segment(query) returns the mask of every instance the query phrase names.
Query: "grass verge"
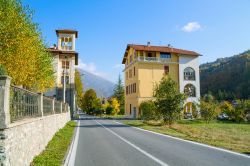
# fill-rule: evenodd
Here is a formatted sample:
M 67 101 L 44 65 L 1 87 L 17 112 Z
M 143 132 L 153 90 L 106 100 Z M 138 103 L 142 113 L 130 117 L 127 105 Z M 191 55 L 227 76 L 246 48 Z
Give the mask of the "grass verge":
M 145 123 L 139 120 L 130 120 L 126 121 L 122 123 L 152 131 L 164 134 L 189 140 L 219 147 L 246 154 L 250 154 L 250 124 L 241 124 L 226 122 L 214 121 L 207 124 L 200 120 L 183 120 L 179 121 L 175 124 L 170 127 L 162 125 L 160 122 L 155 122 L 153 121 Z
M 46 149 L 39 155 L 34 158 L 32 164 L 31 162 L 31 166 L 60 166 L 62 163 L 68 148 L 71 142 L 73 135 L 76 122 L 72 121 L 70 121 L 61 129 L 57 132 L 56 133 L 46 147 Z

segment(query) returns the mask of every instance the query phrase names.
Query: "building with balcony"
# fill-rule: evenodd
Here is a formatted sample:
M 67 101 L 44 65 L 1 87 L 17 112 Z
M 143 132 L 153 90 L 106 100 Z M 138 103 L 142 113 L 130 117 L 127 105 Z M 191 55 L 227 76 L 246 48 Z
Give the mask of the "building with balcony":
M 47 96 L 52 96 L 59 100 L 66 102 L 70 105 L 72 113 L 75 109 L 75 81 L 74 83 L 75 77 L 75 65 L 78 65 L 78 54 L 75 50 L 75 41 L 77 37 L 78 39 L 78 31 L 66 29 L 59 29 L 61 30 L 56 30 L 57 40 L 57 45 L 53 45 L 55 46 L 47 50 L 53 55 L 54 61 L 54 68 L 56 81 L 55 84 L 55 88 L 45 94 Z
M 153 99 L 153 91 L 154 85 L 160 81 L 165 74 L 170 76 L 179 86 L 180 92 L 185 93 L 188 97 L 185 102 L 184 109 L 184 113 L 191 113 L 196 110 L 195 106 L 199 101 L 200 95 L 199 62 L 199 58 L 200 54 L 192 51 L 184 50 L 170 47 L 158 46 L 151 46 L 149 42 L 147 45 L 140 45 L 128 44 L 123 57 L 122 64 L 125 64 L 124 75 L 125 73 L 125 114 L 130 117 L 139 117 L 141 113 L 139 107 L 141 102 L 147 100 Z

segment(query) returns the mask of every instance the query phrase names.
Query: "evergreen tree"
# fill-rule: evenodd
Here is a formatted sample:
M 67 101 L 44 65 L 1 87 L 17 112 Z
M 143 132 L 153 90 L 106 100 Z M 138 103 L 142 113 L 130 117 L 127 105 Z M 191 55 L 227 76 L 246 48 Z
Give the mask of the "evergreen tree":
M 120 105 L 120 114 L 124 114 L 124 97 L 125 99 L 124 94 L 124 88 L 123 83 L 121 77 L 121 76 L 119 73 L 118 81 L 114 89 L 114 95 L 113 95 L 118 101 Z

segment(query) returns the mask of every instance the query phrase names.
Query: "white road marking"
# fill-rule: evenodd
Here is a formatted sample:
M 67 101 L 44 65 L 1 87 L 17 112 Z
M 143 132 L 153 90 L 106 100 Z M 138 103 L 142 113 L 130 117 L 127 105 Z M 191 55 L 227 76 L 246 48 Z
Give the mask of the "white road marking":
M 159 159 L 155 157 L 147 152 L 143 150 L 129 141 L 124 138 L 113 131 L 111 129 L 107 128 L 97 121 L 95 119 L 96 124 L 97 123 L 110 132 L 114 135 L 121 139 L 123 141 L 131 146 L 145 155 L 156 162 L 162 166 L 170 166 Z
M 135 129 L 147 132 L 158 135 L 173 139 L 181 141 L 186 142 L 193 144 L 198 145 L 205 147 L 211 148 L 212 149 L 221 151 L 229 153 L 243 157 L 250 158 L 250 156 L 243 154 L 239 153 L 224 149 L 208 145 L 201 143 L 191 141 L 182 139 L 180 138 L 175 137 L 168 135 L 163 134 L 148 130 L 132 126 L 125 124 L 115 121 L 114 121 L 115 123 L 127 126 L 129 126 Z
M 78 125 L 75 136 L 73 140 L 72 145 L 70 148 L 68 155 L 64 164 L 64 166 L 73 166 L 75 165 L 75 161 L 77 148 L 79 137 L 80 120 L 79 122 L 78 120 L 77 127 Z

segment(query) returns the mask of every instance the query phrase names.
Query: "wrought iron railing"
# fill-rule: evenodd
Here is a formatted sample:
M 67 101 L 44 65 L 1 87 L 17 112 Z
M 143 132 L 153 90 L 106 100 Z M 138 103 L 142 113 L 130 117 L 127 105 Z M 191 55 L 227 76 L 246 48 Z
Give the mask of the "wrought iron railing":
M 68 111 L 68 107 L 67 103 L 63 103 L 62 106 L 62 112 L 67 112 Z
M 49 115 L 53 114 L 53 99 L 49 98 L 44 96 L 43 99 L 43 115 Z
M 15 86 L 11 86 L 10 89 L 10 116 L 11 122 L 13 122 L 17 120 L 23 119 L 27 117 L 37 117 L 42 115 L 39 112 L 38 103 L 39 105 L 38 99 L 39 101 L 39 94 L 34 93 L 29 91 Z
M 18 87 L 16 86 L 11 86 L 10 89 L 10 118 L 11 122 L 13 122 L 27 118 L 34 117 L 45 116 L 55 114 L 59 114 L 62 112 L 67 112 L 69 111 L 67 103 L 63 103 L 62 101 L 58 101 L 48 97 L 42 96 L 42 94 L 38 94 Z
M 61 112 L 61 102 L 57 101 L 55 101 L 54 105 L 54 109 L 56 114 L 60 114 Z
M 167 58 L 153 57 L 140 57 L 142 56 L 138 57 L 137 61 L 138 59 L 138 61 L 149 62 L 155 62 L 168 63 L 166 62 L 174 63 L 174 62 L 171 58 Z

